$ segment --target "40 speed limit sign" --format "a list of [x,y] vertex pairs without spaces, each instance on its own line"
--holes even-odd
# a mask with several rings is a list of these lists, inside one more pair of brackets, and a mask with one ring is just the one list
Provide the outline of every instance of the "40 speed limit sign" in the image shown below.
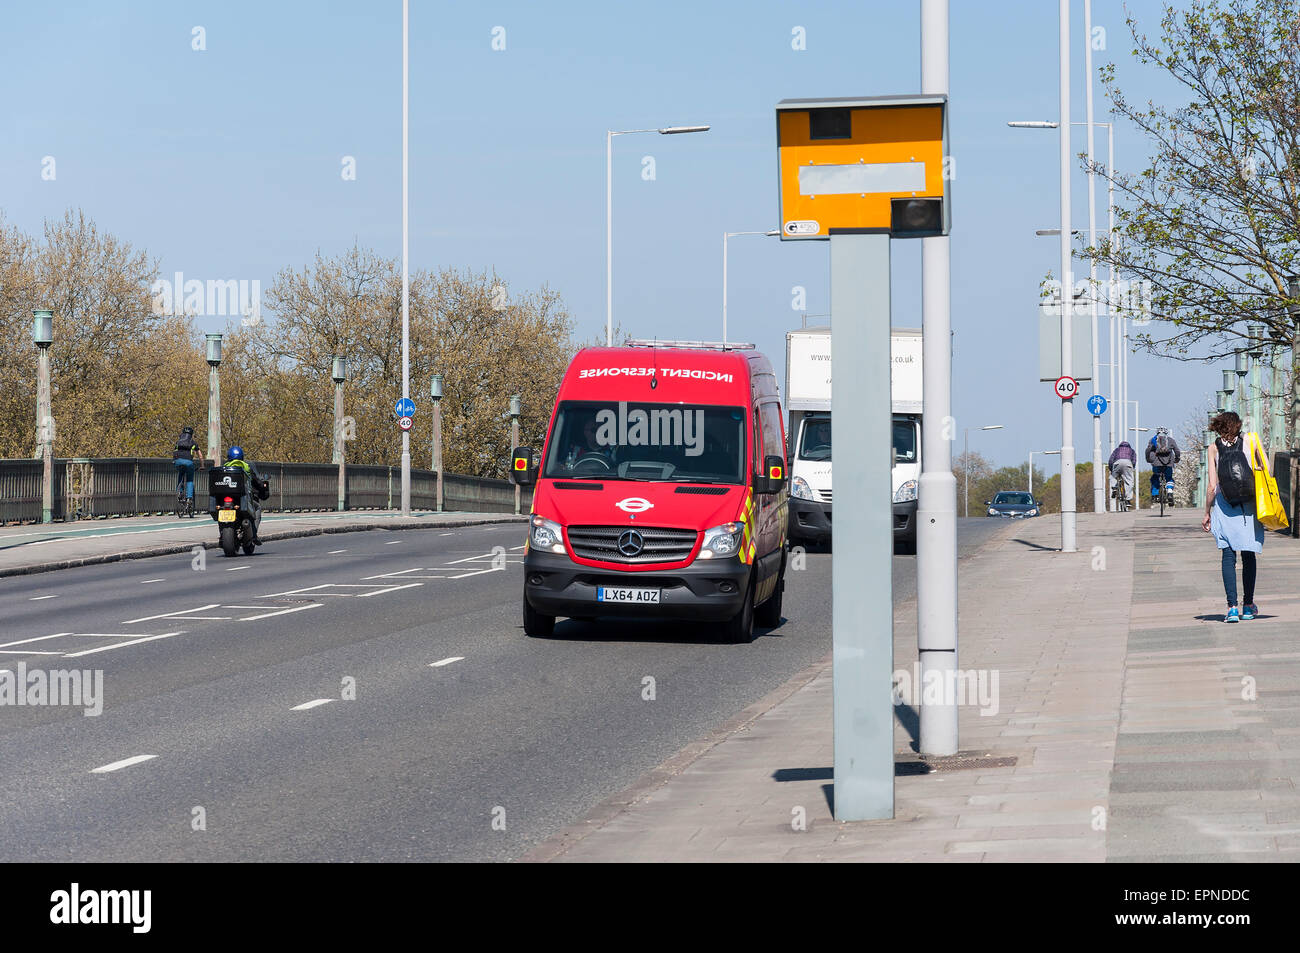
[[1078,390],[1078,382],[1073,378],[1066,376],[1061,376],[1055,383],[1055,393],[1063,400],[1069,400],[1077,396]]

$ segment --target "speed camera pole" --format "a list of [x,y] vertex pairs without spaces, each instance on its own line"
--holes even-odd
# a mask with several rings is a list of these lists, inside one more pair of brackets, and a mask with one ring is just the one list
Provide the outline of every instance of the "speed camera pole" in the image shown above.
[[[949,238],[945,235],[922,238],[923,414],[921,472],[917,514],[917,588],[919,661],[922,673],[939,670],[947,680],[957,668],[957,598],[956,479],[951,466],[952,443],[945,423],[951,416],[950,277]],[[921,65],[923,94],[948,94],[949,86],[948,0],[921,0]],[[943,756],[957,753],[959,741],[958,710],[954,703],[920,705],[920,753]]]

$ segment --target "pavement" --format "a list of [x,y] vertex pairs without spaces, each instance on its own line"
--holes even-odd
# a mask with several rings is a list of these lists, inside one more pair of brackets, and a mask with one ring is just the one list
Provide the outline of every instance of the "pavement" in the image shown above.
[[[198,545],[211,550],[219,547],[218,533],[206,511],[188,519],[166,516],[102,519],[50,524],[27,524],[0,526],[0,577],[31,574],[81,566],[189,552]],[[315,535],[385,529],[450,528],[498,522],[520,521],[527,517],[502,514],[418,511],[405,518],[396,510],[264,514],[260,534],[264,542]]]
[[[528,861],[912,861],[979,862],[1300,861],[1300,638],[1300,542],[1271,533],[1260,559],[1257,621],[1226,625],[1218,550],[1199,526],[1200,511],[1180,509],[1161,517],[1154,511],[1078,516],[1078,553],[1060,553],[1060,519],[1042,518],[1011,523],[959,562],[960,669],[982,671],[994,693],[960,707],[960,752],[945,759],[917,755],[918,714],[914,705],[896,705],[895,812],[890,820],[838,822],[833,817],[832,685],[829,655],[798,673],[714,732],[680,751],[521,858]],[[895,680],[916,662],[915,599],[895,605]]]

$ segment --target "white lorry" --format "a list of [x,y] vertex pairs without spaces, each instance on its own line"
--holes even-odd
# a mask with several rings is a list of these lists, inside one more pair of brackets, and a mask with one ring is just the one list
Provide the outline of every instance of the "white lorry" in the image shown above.
[[[827,326],[787,331],[787,349],[785,402],[790,414],[788,431],[790,469],[789,536],[793,541],[824,542],[832,536],[831,333]],[[891,381],[894,462],[892,473],[894,543],[903,552],[915,552],[917,493],[919,488],[922,408],[922,339],[920,330],[895,328],[891,333],[892,376]]]

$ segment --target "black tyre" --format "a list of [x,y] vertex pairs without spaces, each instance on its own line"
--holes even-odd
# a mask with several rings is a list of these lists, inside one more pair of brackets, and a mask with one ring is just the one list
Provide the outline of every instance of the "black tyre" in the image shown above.
[[741,610],[731,619],[724,623],[723,634],[725,641],[735,644],[746,644],[753,641],[755,612],[753,603],[754,593],[754,579],[751,573]]
[[225,556],[230,557],[237,556],[238,544],[235,526],[226,525],[220,528],[220,542],[221,548]]
[[553,634],[556,617],[544,615],[533,609],[525,596],[523,600],[523,622],[525,634],[530,637],[537,638],[550,638]]
[[768,600],[754,610],[754,622],[757,626],[768,629],[775,628],[781,624],[784,584],[784,559],[774,590]]
[[242,550],[245,555],[251,556],[254,552],[256,544],[250,540],[242,543]]

